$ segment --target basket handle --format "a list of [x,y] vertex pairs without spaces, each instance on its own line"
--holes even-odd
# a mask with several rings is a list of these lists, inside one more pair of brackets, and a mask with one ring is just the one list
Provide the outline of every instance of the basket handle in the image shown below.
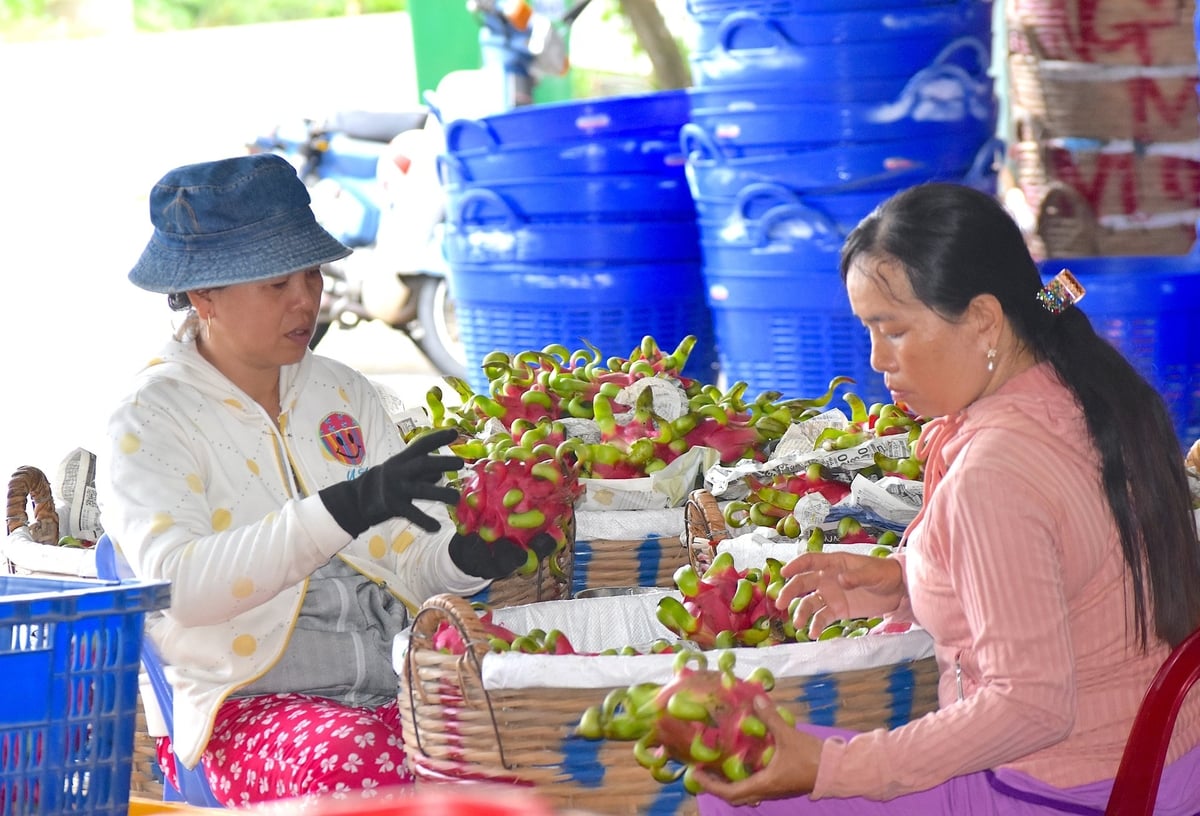
[[936,83],[950,81],[956,83],[961,90],[965,114],[981,120],[986,114],[977,99],[988,87],[986,83],[976,79],[960,66],[936,62],[911,76],[894,101],[877,107],[873,115],[882,121],[896,121],[901,119],[941,121],[941,116],[931,116],[919,107],[924,89]]
[[[29,526],[30,535],[34,540],[44,544],[58,544],[59,522],[48,479],[40,469],[30,466],[21,466],[13,473],[9,483],[6,521],[8,535],[23,526]],[[27,502],[32,502],[35,522],[30,526],[27,512]]]
[[474,131],[481,134],[488,148],[500,147],[500,138],[493,127],[487,121],[470,119],[457,119],[445,125],[444,135],[447,151],[456,152],[463,149],[460,144],[466,131]]
[[699,125],[691,121],[682,125],[679,134],[681,151],[687,161],[713,161],[720,164],[726,164],[725,157],[720,148],[710,135]]
[[717,544],[731,537],[723,515],[715,498],[707,489],[697,489],[690,493],[684,507],[685,530],[681,537],[681,544],[687,552],[689,561],[694,568],[703,573],[711,563]]
[[[1037,208],[1037,232],[1044,245],[1048,257],[1076,255],[1099,255],[1098,223],[1092,207],[1080,191],[1068,184],[1058,181],[1050,182]],[[1069,215],[1074,215],[1074,228],[1065,235],[1054,235],[1053,225],[1064,223],[1064,219],[1055,218],[1057,208],[1065,205]]]
[[[420,678],[414,662],[416,653],[421,648],[432,648],[432,637],[441,621],[447,620],[459,630],[467,649],[459,659],[457,668],[459,676],[458,687],[466,704],[466,677],[468,673],[481,690],[491,719],[500,761],[506,769],[513,769],[504,755],[503,744],[491,700],[483,686],[481,660],[490,650],[488,634],[468,600],[451,594],[438,594],[427,599],[413,620],[411,637],[405,657],[405,683],[408,688],[409,704],[417,746],[424,756],[429,756],[422,743],[420,723],[418,722],[415,684]],[[422,686],[421,696],[427,705],[430,701],[425,696]]]
[[437,154],[435,161],[437,174],[440,184],[445,188],[452,188],[466,183],[472,180],[464,162],[457,155],[446,153]]
[[508,199],[490,188],[482,187],[472,187],[458,195],[452,196],[453,208],[451,223],[458,224],[464,223],[464,218],[469,208],[476,206],[480,212],[485,211],[490,207],[498,208],[505,220],[505,227],[510,231],[514,231],[520,228],[527,220]]
[[490,650],[487,632],[471,604],[463,598],[450,594],[438,594],[427,599],[415,617],[412,626],[414,638],[431,639],[442,620],[446,619],[460,630],[464,641],[476,654],[480,658]]
[[932,61],[931,66],[940,66],[949,64],[956,52],[964,50],[974,52],[976,63],[973,67],[977,69],[978,73],[964,69],[964,72],[973,77],[977,75],[983,80],[986,76],[987,70],[991,63],[990,53],[987,46],[977,37],[965,35],[952,41],[942,48]]
[[840,226],[828,215],[818,208],[806,203],[779,204],[771,208],[755,221],[747,221],[748,231],[753,240],[752,245],[757,248],[764,248],[772,243],[772,232],[777,225],[796,221],[802,222],[808,226],[811,232],[810,241],[821,250],[834,252],[840,248],[845,236]]
[[736,195],[732,207],[735,214],[741,221],[751,221],[750,209],[753,204],[764,202],[763,213],[778,206],[803,204],[801,198],[792,190],[783,184],[776,182],[767,181],[750,183],[741,188]]
[[721,22],[716,33],[717,48],[726,55],[732,56],[738,51],[747,51],[751,49],[737,49],[733,47],[733,41],[739,31],[750,26],[758,26],[767,31],[776,42],[767,49],[752,49],[755,50],[773,50],[783,47],[796,47],[791,39],[776,18],[764,16],[756,12],[742,10],[728,15]]
[[991,183],[999,169],[1003,166],[1005,154],[1005,143],[997,137],[990,137],[978,150],[971,166],[963,180],[964,185],[974,187],[984,192],[990,192]]

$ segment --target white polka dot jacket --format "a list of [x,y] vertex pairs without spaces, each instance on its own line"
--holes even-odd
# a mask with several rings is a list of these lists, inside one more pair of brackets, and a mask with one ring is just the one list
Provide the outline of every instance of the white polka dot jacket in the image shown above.
[[315,493],[323,487],[357,475],[403,449],[404,443],[373,386],[363,375],[336,361],[308,353],[300,363],[281,369],[281,412],[277,428],[263,409],[208,363],[188,340],[172,341],[138,376],[131,391],[111,414],[107,433],[111,447],[98,470],[98,493],[104,528],[138,577],[171,581],[171,608],[147,618],[147,634],[160,652],[174,691],[174,747],[185,766],[195,766],[207,741],[217,709],[229,695],[266,674],[286,649],[311,575],[334,556],[399,599],[411,612],[436,593],[473,594],[488,583],[459,571],[446,549],[454,530],[443,505],[421,501],[421,507],[443,523],[432,535],[401,518],[385,522],[350,540]]

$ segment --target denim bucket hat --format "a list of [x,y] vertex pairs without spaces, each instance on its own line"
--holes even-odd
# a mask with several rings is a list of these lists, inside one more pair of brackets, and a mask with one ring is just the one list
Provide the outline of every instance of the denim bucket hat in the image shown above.
[[149,206],[154,233],[128,278],[140,288],[163,294],[256,281],[284,275],[342,258],[352,252],[317,223],[310,207],[310,195],[291,164],[275,154],[263,153],[183,166],[170,171],[159,180],[150,193]]

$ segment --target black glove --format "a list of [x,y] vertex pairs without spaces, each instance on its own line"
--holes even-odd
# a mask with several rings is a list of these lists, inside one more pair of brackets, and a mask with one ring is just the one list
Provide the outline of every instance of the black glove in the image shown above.
[[423,434],[414,439],[407,448],[381,464],[370,468],[357,478],[332,485],[317,492],[325,506],[338,524],[352,537],[356,537],[375,524],[397,517],[407,518],[430,533],[440,529],[439,521],[414,506],[413,499],[439,501],[449,505],[457,504],[460,494],[456,489],[436,484],[446,472],[462,469],[464,462],[459,456],[429,455],[434,451],[454,441],[458,436],[456,429],[443,429]]
[[[527,562],[528,556],[526,549],[507,538],[501,538],[490,544],[475,533],[467,534],[456,533],[449,543],[449,553],[452,561],[464,573],[482,578],[494,579],[507,577]],[[540,560],[554,552],[557,544],[547,532],[534,535],[528,546]]]

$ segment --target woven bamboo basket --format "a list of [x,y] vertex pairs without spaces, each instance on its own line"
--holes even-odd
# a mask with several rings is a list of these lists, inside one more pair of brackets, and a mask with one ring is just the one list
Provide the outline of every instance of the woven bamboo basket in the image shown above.
[[131,796],[157,800],[162,800],[164,792],[162,773],[158,766],[156,748],[156,740],[148,734],[147,720],[142,696],[139,691],[136,713],[134,741],[132,759],[130,792]]
[[[1017,185],[1037,217],[1037,234],[1030,237],[1031,250],[1039,257],[1078,255],[1148,255],[1187,254],[1195,242],[1195,224],[1200,207],[1200,162],[1187,156],[1184,142],[1177,153],[1106,149],[1073,149],[1035,139],[1024,139],[1011,146],[1017,173]],[[1108,221],[1122,222],[1123,228],[1106,225]]]
[[1020,54],[1009,54],[1010,101],[1018,115],[1027,116],[1039,122],[1048,136],[1077,137],[1103,140],[1128,139],[1140,142],[1173,142],[1195,140],[1200,132],[1197,118],[1200,113],[1196,92],[1197,79],[1200,74],[1195,57],[1186,65],[1109,67],[1077,62],[1044,61]]
[[[24,526],[33,540],[46,546],[57,546],[59,539],[59,521],[50,483],[43,471],[33,466],[21,466],[14,471],[8,485],[6,528],[9,535]],[[156,757],[155,742],[148,733],[142,696],[138,693],[135,732],[131,769],[130,795],[156,799],[162,799],[163,787]],[[15,572],[18,568],[9,561],[9,572]],[[33,522],[29,521],[29,510],[33,513]]]
[[1103,226],[1087,201],[1077,189],[1060,182],[1052,182],[1040,200],[1031,202],[1037,213],[1036,235],[1031,241],[1031,251],[1038,257],[1183,255],[1190,251],[1196,240],[1195,221],[1190,219],[1162,226],[1147,226],[1139,228],[1116,228]]
[[650,510],[613,511],[581,511],[576,515],[580,522],[581,537],[576,540],[575,565],[573,592],[606,587],[672,587],[674,571],[688,562],[687,554],[679,539],[678,532],[683,516],[683,508],[665,508]]
[[[407,758],[420,786],[425,783],[490,781],[532,786],[559,807],[581,807],[607,814],[696,814],[696,799],[684,791],[681,782],[658,784],[632,757],[632,743],[606,740],[592,741],[574,735],[576,725],[585,708],[600,704],[612,688],[541,688],[488,690],[483,683],[483,664],[489,651],[487,634],[475,612],[465,600],[448,594],[430,597],[416,617],[400,674],[399,704]],[[801,721],[861,730],[898,726],[937,708],[937,674],[936,661],[930,657],[878,668],[798,677],[778,676],[771,696]],[[469,650],[455,656],[435,649],[431,638],[443,621],[457,628]]]
[[[1017,169],[1019,186],[1030,200],[1041,201],[1052,182],[1061,182],[1079,190],[1097,216],[1171,213],[1200,208],[1200,161],[1183,153],[1192,146],[1200,147],[1200,142],[1182,143],[1178,152],[1134,150],[1132,143],[1090,145],[1083,148],[1068,147],[1060,143],[1034,140],[1024,140],[1012,144],[1011,151]],[[1192,155],[1200,155],[1200,151],[1191,150]]]
[[577,542],[573,593],[595,588],[623,586],[656,587],[669,587],[673,585],[673,575],[678,568],[688,563],[687,555],[677,536],[649,536],[639,539],[595,539]]
[[1191,0],[1164,3],[1159,0],[1108,0],[1099,3],[1080,0],[1009,0],[1005,9],[1010,51],[1043,59],[1131,65],[1183,64],[1196,59],[1193,19],[1196,4]]

